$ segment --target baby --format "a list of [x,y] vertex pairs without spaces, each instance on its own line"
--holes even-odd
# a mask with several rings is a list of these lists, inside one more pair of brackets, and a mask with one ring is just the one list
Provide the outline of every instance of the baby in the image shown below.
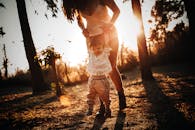
[[89,93],[87,96],[88,110],[87,115],[92,115],[94,105],[96,96],[98,96],[101,101],[103,102],[105,108],[105,112],[104,115],[107,119],[107,117],[111,117],[110,102],[109,92],[110,90],[110,84],[108,78],[109,78],[108,75],[112,70],[112,68],[109,59],[110,49],[106,47],[104,36],[105,35],[97,35],[99,36],[95,36],[91,37],[91,44],[90,42],[88,46],[89,54],[89,62],[87,68],[87,70],[90,75],[88,82],[89,89]]

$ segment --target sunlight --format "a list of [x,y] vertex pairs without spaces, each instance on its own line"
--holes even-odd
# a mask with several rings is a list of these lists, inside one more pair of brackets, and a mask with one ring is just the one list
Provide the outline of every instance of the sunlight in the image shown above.
[[[53,46],[56,52],[60,53],[62,59],[67,65],[72,66],[78,66],[78,64],[82,64],[82,65],[86,63],[86,58],[88,57],[85,39],[82,34],[81,30],[77,25],[76,21],[72,23],[68,22],[60,8],[57,18],[52,18],[48,11],[44,2],[39,0],[31,2],[26,1],[27,10],[29,18],[29,21],[33,38],[34,43],[38,53],[49,46]],[[6,32],[6,34],[1,40],[0,46],[2,49],[1,43],[6,43],[6,47],[8,48],[7,55],[9,60],[8,71],[9,74],[13,74],[17,69],[28,70],[29,68],[22,40],[22,37],[19,24],[20,25],[17,14],[15,2],[11,1],[6,1],[8,10],[1,10],[1,15],[4,19],[0,21]],[[117,26],[119,41],[119,45],[123,44],[131,50],[137,52],[137,34],[139,34],[139,26],[137,26],[138,22],[133,17],[132,9],[130,1],[124,3],[120,0],[115,0],[120,9],[120,14],[115,24],[116,28]],[[148,8],[144,10],[150,10],[152,4],[151,1],[148,4],[146,0],[146,5],[142,7]],[[147,15],[148,11],[144,11],[145,15],[142,16],[146,19],[148,19],[150,15]],[[3,59],[3,54],[0,58],[1,62]],[[22,52],[17,55],[15,55],[18,51]],[[35,10],[40,14],[35,14],[34,10]],[[48,15],[45,18],[45,12]],[[4,66],[0,65],[0,69]],[[109,10],[109,14],[112,15],[112,14]],[[146,31],[147,33],[147,26]]]
[[61,64],[61,60],[60,59],[56,59],[55,63],[57,67],[58,66]]
[[[55,44],[53,45],[57,52],[58,52],[61,54],[62,58],[63,61],[70,66],[76,66],[79,64],[84,64],[87,57],[87,51],[85,39],[80,29],[76,23],[75,22],[71,24],[72,23],[66,23],[65,25],[65,20],[63,16],[62,16],[58,18],[60,19],[55,19],[59,21],[54,23],[53,22],[54,26],[49,29],[52,29],[53,31],[51,41],[51,42]],[[67,33],[67,32],[71,32],[72,33]]]
[[134,29],[136,37],[141,33],[141,24],[139,19],[135,16],[133,17],[134,25],[135,28]]
[[[129,21],[128,25],[125,20],[124,22],[124,19],[118,22],[120,23],[120,24],[116,24],[117,29],[118,31],[119,45],[121,46],[123,44],[131,50],[137,52],[137,36],[140,32],[140,28],[138,20],[135,18],[131,18]],[[125,24],[126,24],[125,27],[122,27],[121,24]]]
[[67,63],[69,64],[67,65],[74,66],[75,66],[79,64],[84,64],[88,54],[87,55],[87,50],[85,42],[81,42],[81,39],[74,39],[76,40],[72,42],[74,43],[70,43],[65,46],[67,47],[64,47],[64,55],[62,56],[64,61]]
[[71,104],[69,100],[69,98],[64,95],[60,96],[59,100],[60,98],[60,103],[64,106],[70,106]]
[[124,44],[124,46],[129,48],[131,50],[136,52],[137,50],[137,45],[136,38],[135,38],[131,36],[135,34],[128,34],[132,37],[129,38],[131,42],[130,43],[125,41],[125,38],[124,40],[123,35],[122,37],[120,33],[118,33],[119,43],[119,51],[121,49],[121,45]]

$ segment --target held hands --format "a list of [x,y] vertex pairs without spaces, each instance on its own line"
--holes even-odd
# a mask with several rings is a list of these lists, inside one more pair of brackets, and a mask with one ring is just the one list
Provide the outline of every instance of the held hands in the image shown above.
[[87,29],[86,29],[82,20],[82,18],[79,14],[77,17],[77,22],[82,31],[83,35],[87,38],[89,37],[89,33]]
[[[112,30],[113,26],[113,24],[111,23],[103,23],[105,24],[101,27],[104,32],[104,33],[108,33]],[[88,30],[83,28],[83,32],[82,30],[83,35],[87,38],[89,37],[89,33]]]

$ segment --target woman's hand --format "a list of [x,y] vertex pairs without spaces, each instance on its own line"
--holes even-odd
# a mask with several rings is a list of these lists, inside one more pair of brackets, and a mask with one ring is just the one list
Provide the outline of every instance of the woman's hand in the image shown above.
[[89,37],[89,33],[87,29],[83,29],[83,32],[82,32],[85,37],[88,38]]

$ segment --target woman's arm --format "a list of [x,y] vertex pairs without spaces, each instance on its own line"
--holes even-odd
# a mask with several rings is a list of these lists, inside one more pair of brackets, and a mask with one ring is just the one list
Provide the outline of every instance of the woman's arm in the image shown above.
[[120,13],[120,11],[118,7],[114,1],[115,0],[102,0],[105,4],[106,5],[112,10],[113,14],[113,15],[110,22],[112,24],[114,24]]
[[88,50],[89,50],[89,33],[85,27],[83,21],[82,17],[79,13],[77,16],[77,22],[82,31],[82,32],[86,39],[86,42]]
[[79,26],[82,30],[82,32],[85,28],[82,18],[80,14],[80,12],[77,16],[77,22]]
[[79,13],[77,17],[77,22],[82,31],[83,34],[86,38],[89,37],[89,33],[85,27],[83,21],[82,17]]

